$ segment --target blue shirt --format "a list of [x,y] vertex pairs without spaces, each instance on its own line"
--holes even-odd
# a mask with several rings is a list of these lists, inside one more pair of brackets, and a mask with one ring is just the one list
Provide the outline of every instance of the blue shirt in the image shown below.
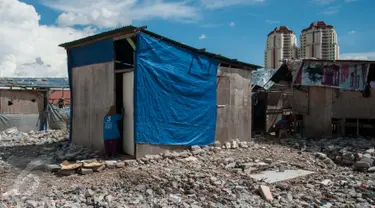
[[279,125],[286,125],[286,120],[280,120],[276,123]]
[[116,139],[120,137],[120,133],[118,128],[118,124],[117,122],[122,119],[122,116],[119,114],[115,114],[117,115],[110,116],[106,116],[104,119],[104,140],[107,140]]

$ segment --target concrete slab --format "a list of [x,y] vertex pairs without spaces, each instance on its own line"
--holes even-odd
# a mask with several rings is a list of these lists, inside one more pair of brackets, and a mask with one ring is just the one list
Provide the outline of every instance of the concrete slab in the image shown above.
[[266,171],[256,174],[251,174],[250,177],[255,179],[260,180],[264,179],[265,182],[270,183],[274,183],[282,181],[285,181],[300,177],[308,175],[315,173],[315,172],[303,170],[285,170],[285,172],[273,171]]

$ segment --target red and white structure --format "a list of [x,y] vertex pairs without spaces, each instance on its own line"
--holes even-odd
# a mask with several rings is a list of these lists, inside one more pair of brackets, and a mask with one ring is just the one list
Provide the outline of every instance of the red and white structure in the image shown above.
[[316,22],[312,22],[308,28],[302,30],[300,37],[300,44],[299,55],[298,53],[299,58],[314,58],[328,60],[335,60],[339,59],[339,47],[337,39],[337,34],[333,26],[327,24],[323,21]]
[[265,52],[265,62],[264,64],[265,68],[277,69],[281,66],[283,59],[292,59],[297,58],[298,53],[297,44],[297,40],[296,36],[293,31],[286,26],[278,26],[273,31],[268,34]]

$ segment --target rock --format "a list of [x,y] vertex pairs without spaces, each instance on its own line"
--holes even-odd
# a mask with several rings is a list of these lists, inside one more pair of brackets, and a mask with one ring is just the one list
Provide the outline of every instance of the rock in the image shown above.
[[249,146],[247,142],[245,140],[244,142],[240,142],[239,145],[241,148],[248,148]]
[[363,158],[372,158],[372,155],[370,154],[365,153],[367,154],[363,154]]
[[125,167],[125,163],[123,162],[117,162],[115,165],[116,168],[124,168]]
[[280,165],[279,168],[279,172],[285,172],[285,167],[282,165]]
[[273,197],[269,187],[264,185],[260,185],[258,189],[258,190],[260,193],[263,199],[267,201],[272,201],[273,199]]
[[343,165],[350,166],[354,164],[356,162],[353,160],[342,160],[341,163]]
[[375,154],[375,149],[373,148],[366,150],[366,153],[373,155]]
[[106,167],[107,168],[111,169],[116,167],[117,161],[111,160],[106,161],[104,162]]
[[64,176],[68,176],[72,175],[76,173],[76,170],[61,170],[57,172],[58,174],[59,175]]
[[138,164],[137,160],[125,160],[124,163],[128,166],[134,166],[138,165]]
[[276,184],[276,188],[278,188],[282,190],[289,190],[290,188],[288,184],[286,183],[285,183],[280,182]]
[[366,169],[366,170],[371,167],[372,167],[372,166],[374,162],[374,160],[370,158],[364,157],[359,161],[357,161],[354,165],[355,168],[359,170],[363,170]]
[[151,189],[147,189],[146,192],[147,195],[149,196],[153,196],[153,190]]
[[105,198],[106,202],[109,204],[111,204],[114,199],[112,195],[107,195]]
[[90,174],[94,172],[93,169],[89,168],[81,168],[81,173],[82,175],[86,175]]
[[375,172],[375,165],[374,167],[370,167],[368,170],[368,172]]
[[262,162],[258,162],[257,164],[256,162],[256,166],[260,171],[267,170],[269,168],[269,164]]
[[47,171],[56,172],[60,170],[61,168],[61,166],[57,164],[48,164],[47,166],[46,164],[46,169]]
[[195,155],[199,155],[204,153],[205,151],[202,149],[199,149],[192,151],[192,154]]
[[221,145],[220,141],[215,141],[214,146],[217,147],[221,147]]
[[168,200],[176,204],[181,203],[181,197],[178,196],[173,194],[170,194],[168,199],[170,199]]
[[186,158],[185,157],[184,161],[189,162],[195,162],[199,160],[195,157],[193,156],[191,156]]
[[327,156],[327,155],[323,153],[319,152],[316,152],[315,155],[315,157],[317,157],[322,160],[328,157]]
[[32,207],[33,208],[37,208],[38,206],[38,202],[37,202],[33,200],[27,200],[26,203],[26,205]]
[[179,153],[179,157],[184,158],[186,158],[190,156],[190,153],[185,151]]
[[264,161],[265,163],[270,164],[274,161],[270,158],[266,158]]
[[363,154],[361,153],[356,153],[355,155],[355,159],[358,160],[359,160],[363,158]]
[[226,142],[225,145],[225,147],[223,148],[230,149],[231,147],[231,143],[230,142]]
[[94,191],[91,189],[87,189],[85,193],[85,197],[93,197],[95,195],[95,191]]
[[224,167],[227,169],[230,169],[235,167],[236,166],[236,162],[233,162],[228,164]]
[[195,146],[191,146],[191,151],[195,151],[201,149],[200,146],[194,145]]
[[231,146],[232,149],[237,149],[239,146],[237,141],[235,140],[233,140]]
[[93,171],[96,172],[100,172],[104,170],[106,166],[105,165],[101,165],[103,166],[93,168]]
[[325,186],[331,185],[332,183],[332,181],[328,179],[325,180],[323,180],[323,181],[319,183]]

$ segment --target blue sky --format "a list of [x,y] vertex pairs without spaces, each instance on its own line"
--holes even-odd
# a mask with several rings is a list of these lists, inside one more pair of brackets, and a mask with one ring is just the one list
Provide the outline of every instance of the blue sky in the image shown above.
[[[268,33],[278,26],[286,25],[295,32],[298,39],[301,30],[307,27],[314,21],[322,21],[335,26],[338,36],[341,58],[370,59],[375,59],[375,23],[372,11],[375,6],[375,0],[185,0],[49,0],[0,0],[17,5],[21,13],[25,13],[24,21],[29,18],[26,13],[33,8],[39,18],[36,26],[38,33],[37,37],[43,40],[43,36],[56,36],[56,40],[66,41],[129,24],[137,26],[147,25],[149,30],[173,39],[198,48],[205,48],[209,51],[254,64],[263,65],[265,41]],[[53,60],[59,58],[40,53],[39,57],[54,68]],[[16,50],[16,71],[22,63],[18,59]],[[50,31],[56,30],[51,35],[46,30]],[[35,59],[30,53],[30,61]],[[26,5],[28,9],[22,8]],[[0,29],[2,23],[0,18]],[[0,59],[2,54],[0,50]]]

